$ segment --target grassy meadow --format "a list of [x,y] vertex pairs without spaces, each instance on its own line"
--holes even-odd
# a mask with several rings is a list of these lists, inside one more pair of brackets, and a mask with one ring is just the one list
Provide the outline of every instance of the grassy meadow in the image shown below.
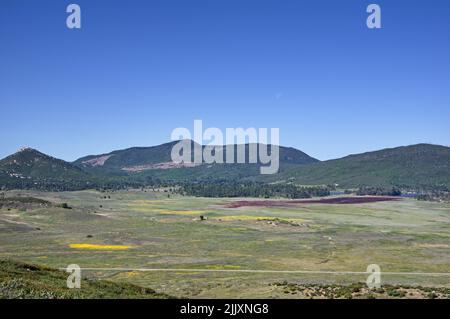
[[[83,276],[146,287],[171,296],[195,298],[301,298],[308,297],[300,287],[311,285],[353,285],[366,282],[366,274],[323,274],[259,273],[239,272],[239,270],[332,271],[348,271],[365,272],[368,264],[378,264],[383,272],[450,273],[450,204],[426,202],[409,199],[396,201],[346,205],[305,204],[282,207],[252,207],[228,208],[224,207],[237,199],[193,198],[155,191],[135,191],[100,192],[92,190],[75,192],[59,192],[9,191],[6,196],[34,197],[48,201],[52,204],[33,203],[0,208],[0,259],[11,259],[56,268],[64,268],[70,264],[77,264],[84,268],[103,268],[83,271]],[[450,289],[450,275],[382,275],[382,284],[387,285],[420,286],[441,289]],[[143,269],[182,269],[170,272],[134,270]],[[198,270],[227,270],[227,272],[202,271]],[[110,270],[104,268],[121,268]]]

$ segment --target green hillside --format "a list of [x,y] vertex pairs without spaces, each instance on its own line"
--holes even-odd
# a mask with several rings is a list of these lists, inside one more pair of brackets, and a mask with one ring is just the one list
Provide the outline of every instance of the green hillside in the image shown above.
[[121,169],[125,168],[143,165],[148,165],[167,162],[171,161],[171,152],[173,145],[177,142],[172,142],[157,146],[149,147],[134,147],[122,150],[113,151],[109,153],[97,155],[91,155],[80,158],[73,162],[73,164],[86,170],[125,174],[127,172]]
[[292,167],[284,171],[278,176],[261,177],[266,181],[285,180],[293,180],[300,184],[310,185],[327,184],[337,184],[341,187],[356,187],[364,185],[373,186],[391,186],[422,187],[426,188],[443,185],[450,186],[450,147],[426,144],[415,145],[393,148],[349,156],[343,158],[316,163],[300,167]]
[[68,289],[66,285],[68,273],[45,267],[6,260],[0,260],[0,299],[77,299],[81,298],[86,299],[96,299],[100,298],[104,299],[137,298],[155,299],[170,298],[168,295],[157,293],[152,289],[140,287],[130,284],[123,284],[106,281],[98,281],[82,279],[81,285],[81,289]]
[[[205,164],[194,167],[179,167],[171,165],[171,152],[173,147],[177,142],[172,142],[152,147],[136,147],[123,150],[114,151],[106,154],[92,155],[78,159],[73,164],[83,169],[94,172],[104,172],[119,175],[131,174],[138,178],[144,176],[151,176],[166,179],[189,179],[194,177],[205,178],[215,177],[219,178],[224,177],[236,178],[250,176],[254,176],[259,174],[259,164],[219,164],[209,165]],[[280,166],[301,165],[314,163],[319,161],[296,149],[280,146],[279,150],[280,154]],[[249,162],[249,144],[244,145],[246,157],[244,161]],[[237,155],[237,145],[234,146],[235,162]],[[203,151],[211,146],[202,146]],[[226,148],[224,148],[224,158],[226,158]],[[192,149],[195,143],[191,141]]]
[[[280,173],[272,175],[260,175],[260,167],[265,164],[202,164],[191,167],[178,166],[171,162],[170,153],[175,142],[152,147],[136,147],[100,155],[93,155],[81,158],[72,164],[49,156],[32,149],[24,149],[0,161],[0,188],[32,188],[58,190],[69,190],[102,187],[137,187],[161,181],[175,182],[180,181],[251,180],[266,182],[292,181],[302,185],[322,185],[337,184],[341,187],[349,188],[363,186],[393,186],[418,188],[450,187],[450,148],[438,145],[422,144],[393,148],[347,156],[343,158],[321,162],[296,149],[284,147],[280,147]],[[249,144],[245,145],[247,155]]]
[[31,148],[24,148],[16,153],[0,160],[0,183],[3,185],[14,185],[28,187],[32,185],[47,184],[77,184],[84,185],[89,182],[91,175],[78,167],[62,160],[51,157]]
[[35,189],[54,190],[63,191],[108,186],[118,184],[133,183],[126,178],[119,178],[98,172],[89,172],[75,165],[59,159],[52,157],[30,148],[25,148],[1,160],[0,161],[0,189],[5,188],[10,189],[14,188],[19,189],[27,189],[31,188]]

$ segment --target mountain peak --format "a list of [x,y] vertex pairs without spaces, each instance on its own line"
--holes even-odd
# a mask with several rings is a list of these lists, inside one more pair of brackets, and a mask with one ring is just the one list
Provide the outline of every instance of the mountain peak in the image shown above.
[[29,152],[36,153],[40,153],[39,151],[33,148],[26,146],[25,147],[21,147],[16,153],[16,154],[20,153]]
[[[124,171],[131,172],[153,171],[162,167],[177,168],[172,166],[173,162],[171,156],[172,149],[174,145],[180,142],[185,142],[192,147],[197,146],[201,147],[202,151],[215,146],[224,147],[223,153],[226,154],[228,146],[232,146],[236,149],[239,145],[202,145],[190,139],[186,139],[168,142],[157,146],[147,147],[134,147],[121,150],[116,150],[106,154],[90,155],[77,160],[73,163],[83,169],[89,169],[93,168],[97,171],[102,170],[105,172],[114,172],[122,175]],[[281,165],[298,164],[309,164],[319,161],[296,149],[280,146],[280,161]],[[249,163],[249,150],[250,144],[243,144],[245,147],[246,162]],[[225,172],[229,169],[226,165],[220,165]],[[239,168],[245,172],[247,168]]]
[[41,152],[36,149],[29,147],[22,147],[15,153],[14,153],[6,158],[4,159],[13,159],[21,161],[29,160],[33,160],[38,158],[42,159],[51,160],[56,159],[51,156]]
[[17,152],[5,158],[0,160],[0,171],[5,179],[6,175],[8,180],[3,181],[7,184],[24,187],[23,185],[35,185],[35,183],[59,183],[63,188],[65,182],[84,182],[89,175],[76,166],[64,161],[50,156],[40,152],[30,147],[24,147]]

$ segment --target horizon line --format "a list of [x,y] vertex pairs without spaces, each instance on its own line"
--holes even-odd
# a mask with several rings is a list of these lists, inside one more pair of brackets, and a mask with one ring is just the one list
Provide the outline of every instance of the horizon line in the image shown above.
[[[202,146],[202,147],[207,146],[216,147],[220,146],[224,147],[233,145],[233,146],[259,144],[270,146],[274,144],[255,143],[233,144],[219,144],[215,145],[209,144],[201,144],[191,139],[184,139],[182,140],[176,140],[157,144],[149,146],[133,146],[115,149],[111,151],[102,153],[94,154],[89,154],[78,157],[73,160],[67,160],[61,157],[56,157],[47,152],[43,152],[39,149],[34,147],[29,146],[25,146],[19,147],[17,151],[9,154],[1,158],[0,159],[1,160],[25,150],[29,149],[37,151],[45,155],[53,157],[64,161],[69,163],[73,163],[83,158],[93,156],[102,156],[110,154],[116,152],[128,150],[136,148],[150,148],[162,146],[168,144],[179,142],[185,140],[189,140]],[[421,145],[427,145],[445,147],[450,148],[450,145],[423,142],[418,143],[389,147],[385,147],[377,149],[369,150],[357,153],[352,153],[339,157],[326,159],[322,160],[317,158],[302,150],[296,147],[291,146],[277,145],[280,147],[294,149],[303,153],[310,157],[319,161],[319,162],[323,162],[341,159],[350,156],[363,154],[392,149],[404,147],[409,147]]]

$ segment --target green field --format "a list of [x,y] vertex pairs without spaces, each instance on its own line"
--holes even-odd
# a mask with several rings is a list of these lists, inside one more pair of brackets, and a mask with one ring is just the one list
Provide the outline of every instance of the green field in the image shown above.
[[[345,205],[310,204],[285,207],[259,207],[225,208],[226,204],[239,199],[223,199],[182,197],[164,192],[136,191],[107,192],[87,191],[57,193],[24,191],[8,191],[6,197],[29,196],[47,200],[52,204],[34,202],[0,207],[0,259],[12,259],[61,269],[70,264],[77,264],[84,268],[117,268],[109,270],[83,270],[83,276],[146,287],[171,296],[197,298],[207,297],[240,298],[308,298],[303,289],[292,288],[313,285],[348,285],[365,282],[366,274],[300,274],[269,272],[261,273],[239,272],[243,270],[304,271],[347,271],[364,272],[369,264],[378,264],[383,272],[450,273],[450,204],[425,202],[408,199],[392,202]],[[450,275],[410,275],[382,274],[382,284],[394,285],[450,288]],[[132,269],[160,269],[183,269],[179,271],[141,271]],[[67,203],[70,209],[61,207],[61,203]],[[207,220],[200,220],[200,216],[206,216]]]

